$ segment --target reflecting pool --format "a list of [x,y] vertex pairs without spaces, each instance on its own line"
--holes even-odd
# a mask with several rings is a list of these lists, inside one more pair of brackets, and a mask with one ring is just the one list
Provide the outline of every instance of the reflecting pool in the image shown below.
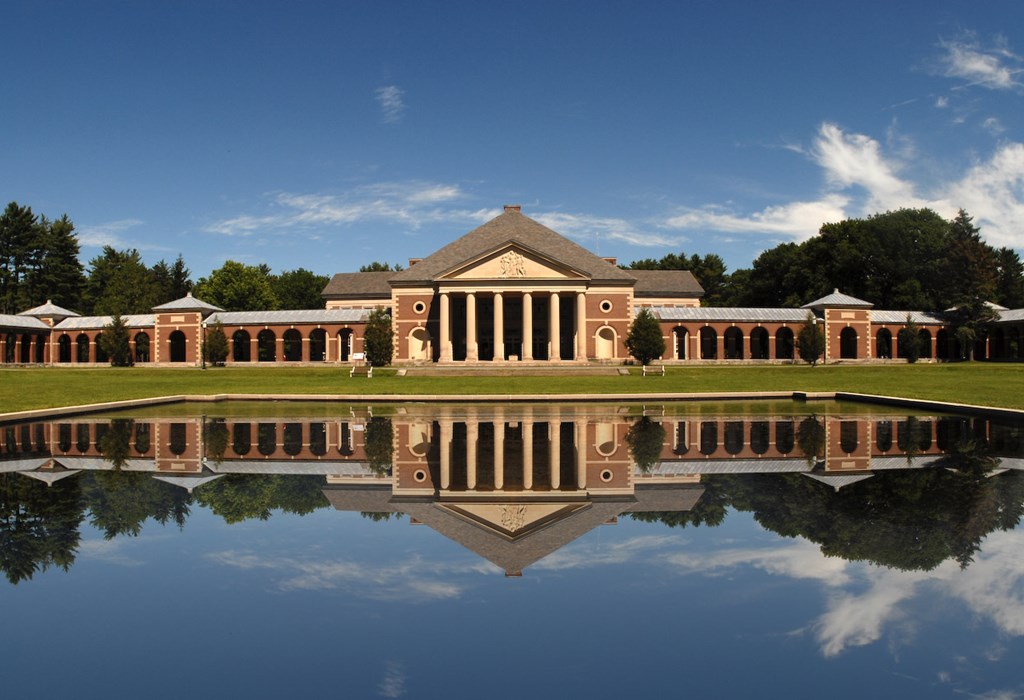
[[0,426],[0,554],[5,694],[11,697],[218,697],[328,694],[332,697],[593,697],[821,695],[840,697],[1017,697],[1024,694],[1024,529],[1024,426],[974,417],[898,412],[858,404],[722,403],[658,405],[560,404],[482,405],[195,404]]

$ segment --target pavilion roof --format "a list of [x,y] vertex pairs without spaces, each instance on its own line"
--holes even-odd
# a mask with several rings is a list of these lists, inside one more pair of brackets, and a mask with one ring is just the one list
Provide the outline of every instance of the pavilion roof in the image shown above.
[[224,310],[192,296],[191,292],[188,292],[185,297],[163,304],[153,307],[153,311],[157,312],[178,311],[202,311],[211,312],[222,311]]
[[321,293],[325,299],[365,298],[377,298],[390,300],[391,292],[389,280],[399,272],[394,271],[375,271],[371,272],[337,273],[333,276]]
[[872,308],[873,304],[869,302],[841,293],[837,287],[832,293],[821,298],[804,305],[802,308],[807,309],[814,309],[826,307],[842,307],[846,308],[853,307]]
[[38,330],[49,331],[50,327],[45,323],[37,318],[20,314],[16,315],[6,314],[0,314],[0,328],[7,330]]
[[634,290],[634,297],[657,297],[670,296],[703,297],[705,291],[691,271],[685,270],[630,270],[629,274],[633,275],[637,280]]
[[77,313],[54,304],[48,299],[44,304],[27,310],[20,313],[21,316],[32,316],[38,318],[63,318],[80,316]]

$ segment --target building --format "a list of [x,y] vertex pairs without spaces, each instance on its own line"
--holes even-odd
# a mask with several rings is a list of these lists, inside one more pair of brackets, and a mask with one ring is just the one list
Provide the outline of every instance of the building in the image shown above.
[[[229,340],[228,365],[276,363],[343,364],[361,361],[367,316],[375,308],[389,309],[395,334],[394,363],[399,365],[623,363],[629,359],[624,342],[638,309],[648,307],[659,320],[667,348],[664,363],[794,362],[796,337],[809,315],[826,330],[825,362],[886,361],[903,355],[896,336],[909,317],[918,326],[925,360],[956,360],[963,356],[953,336],[952,321],[940,312],[875,310],[871,303],[836,291],[801,308],[701,308],[702,287],[689,271],[625,270],[524,215],[519,206],[506,206],[502,214],[426,257],[413,259],[404,271],[337,273],[323,291],[326,308],[317,310],[227,312],[190,296],[154,308],[152,314],[126,317],[135,364],[200,365],[204,332],[219,323]],[[84,317],[48,303],[15,315],[0,315],[0,364],[101,364],[107,361],[98,342],[111,317]],[[1000,317],[978,343],[974,356],[986,359],[1021,359],[1024,310],[999,309]]]

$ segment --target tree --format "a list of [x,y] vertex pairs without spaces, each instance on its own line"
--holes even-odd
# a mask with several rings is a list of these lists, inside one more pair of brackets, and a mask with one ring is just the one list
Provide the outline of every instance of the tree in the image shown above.
[[265,265],[251,266],[228,259],[223,266],[211,272],[208,278],[201,278],[194,288],[195,296],[227,311],[247,311],[280,309],[278,299],[272,288],[270,271]]
[[324,301],[322,295],[322,291],[329,281],[328,276],[318,275],[301,267],[295,270],[283,272],[271,278],[271,285],[282,309],[291,309],[295,310],[324,308]]
[[920,356],[921,352],[921,340],[918,326],[908,314],[903,328],[898,331],[897,338],[899,355],[907,360],[908,363],[916,363]]
[[1024,308],[1024,264],[1016,252],[1010,248],[1004,247],[997,250],[998,270],[998,279],[995,302],[1012,309]]
[[173,301],[186,296],[193,289],[194,285],[190,278],[190,271],[186,266],[180,253],[172,266],[161,260],[150,269],[156,291],[156,305]]
[[364,448],[370,469],[379,475],[389,475],[393,467],[394,441],[393,424],[390,418],[377,416],[371,418],[366,422]]
[[99,340],[101,348],[108,357],[112,366],[121,367],[131,366],[133,362],[130,344],[130,334],[126,324],[120,315],[115,314],[111,322],[106,326]]
[[372,366],[385,366],[391,363],[393,355],[393,333],[390,313],[379,307],[370,312],[364,334],[364,344],[367,362]]
[[29,278],[40,266],[42,255],[42,234],[38,219],[29,207],[23,207],[12,201],[8,205],[0,217],[0,313],[14,314],[31,306],[26,284]]
[[639,469],[646,473],[660,460],[662,450],[665,440],[665,430],[661,423],[653,420],[647,416],[643,416],[630,426],[625,437],[629,452],[634,462]]
[[684,251],[679,254],[670,253],[658,260],[648,258],[632,262],[626,269],[641,270],[686,270],[692,272],[704,290],[702,306],[722,306],[726,297],[729,277],[726,273],[726,267],[722,258],[715,254],[707,254],[702,257],[696,254],[687,257]]
[[203,349],[206,361],[216,365],[221,365],[226,361],[229,351],[229,346],[227,338],[224,332],[222,323],[218,321],[207,329]]
[[38,267],[28,273],[21,297],[26,308],[40,305],[49,300],[60,306],[72,309],[81,308],[85,277],[79,258],[80,249],[73,224],[66,214],[53,222],[42,216],[39,221],[41,254]]
[[797,338],[797,346],[800,358],[814,367],[825,350],[825,337],[823,324],[818,324],[816,317],[809,311]]
[[359,272],[401,271],[404,268],[399,264],[392,265],[386,262],[375,261],[368,264],[360,266]]
[[144,264],[138,251],[134,249],[119,251],[110,246],[104,246],[102,254],[90,261],[90,271],[85,290],[85,306],[92,315],[121,315],[150,313],[158,297],[150,270]]
[[632,356],[643,365],[647,365],[654,359],[659,358],[665,353],[665,341],[662,335],[659,322],[648,308],[642,308],[631,325],[625,340],[625,346]]

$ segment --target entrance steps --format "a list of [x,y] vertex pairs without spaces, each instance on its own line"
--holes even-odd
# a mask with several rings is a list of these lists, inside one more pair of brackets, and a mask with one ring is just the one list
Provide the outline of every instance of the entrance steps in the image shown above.
[[450,365],[434,365],[408,366],[400,368],[400,372],[409,377],[447,377],[470,376],[507,376],[511,377],[538,376],[617,376],[628,372],[624,367],[611,365],[595,365],[571,363],[516,363],[477,363]]

